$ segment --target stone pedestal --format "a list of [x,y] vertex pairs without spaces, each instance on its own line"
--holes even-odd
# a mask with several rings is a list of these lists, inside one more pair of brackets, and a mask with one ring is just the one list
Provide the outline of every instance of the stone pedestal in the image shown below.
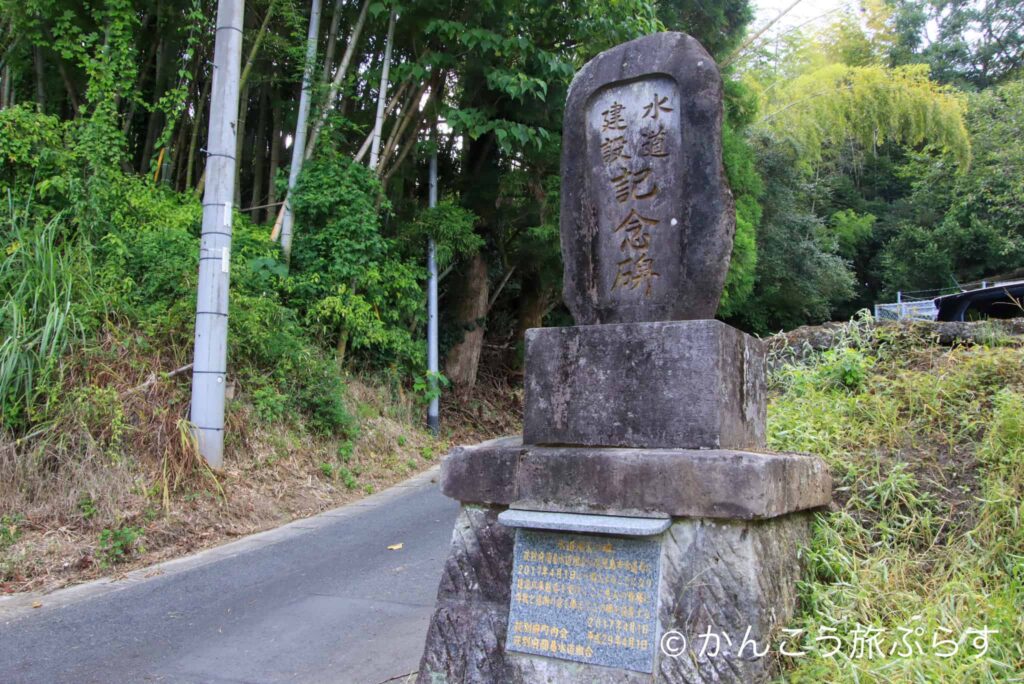
[[[500,507],[465,505],[457,520],[417,681],[421,684],[545,684],[684,683],[705,682],[747,684],[769,681],[771,657],[755,657],[749,644],[739,656],[744,638],[752,640],[759,654],[792,615],[799,573],[796,552],[809,541],[808,514],[796,513],[772,520],[739,520],[692,518],[675,520],[662,539],[661,576],[657,617],[660,628],[651,674],[505,650],[513,583],[514,530],[497,522]],[[729,634],[732,644],[723,641],[716,657],[701,656],[702,638],[709,626],[716,635]],[[683,636],[685,642],[673,639],[674,632]],[[661,651],[662,639],[671,655]]]
[[531,329],[526,334],[524,441],[535,444],[566,444],[596,446],[711,448],[756,448],[764,446],[765,399],[764,343],[716,320],[699,320]]
[[[693,321],[668,324],[632,324],[531,331],[527,354],[527,434],[551,434],[552,425],[560,425],[555,442],[577,441],[573,446],[534,445],[514,436],[454,450],[443,462],[441,484],[443,493],[462,502],[420,669],[419,682],[475,683],[662,682],[760,682],[769,679],[772,657],[761,655],[766,646],[778,651],[777,631],[793,615],[799,571],[798,550],[809,541],[809,510],[829,504],[832,484],[822,460],[806,455],[720,447],[722,442],[762,448],[764,404],[763,350],[758,342],[716,321]],[[628,586],[616,602],[617,580],[606,574],[564,584],[586,592],[611,590],[610,596],[581,610],[568,607],[570,594],[560,594],[555,573],[570,569],[578,554],[548,556],[515,570],[517,559],[535,561],[537,540],[515,541],[529,523],[564,546],[641,539],[657,542],[657,586],[648,593],[654,626],[641,650],[614,642],[641,644],[642,620],[614,612],[633,609]],[[637,370],[610,360],[609,340],[633,339],[633,359],[658,359],[659,369],[646,385]],[[669,435],[693,448],[593,446],[583,443],[600,428],[614,437],[591,441],[635,444],[655,435]],[[540,396],[559,390],[566,409],[561,424]],[[541,630],[534,639],[536,601],[565,598],[564,609],[542,604]],[[589,373],[602,387],[595,393],[586,392],[580,376]],[[638,414],[644,396],[660,410]],[[634,382],[630,392],[615,392],[614,384]],[[537,570],[552,574],[537,589]],[[594,411],[605,417],[602,426],[590,423]],[[593,651],[576,655],[581,638]]]

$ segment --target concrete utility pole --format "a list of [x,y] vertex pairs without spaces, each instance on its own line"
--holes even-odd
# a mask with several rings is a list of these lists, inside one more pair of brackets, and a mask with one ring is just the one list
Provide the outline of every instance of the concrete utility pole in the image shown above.
[[[389,71],[391,59],[393,38],[396,20],[396,12],[392,9],[390,16],[385,48],[375,124],[373,132],[373,139],[371,146],[369,168],[376,171],[379,160],[379,151],[382,128],[385,115],[386,98],[388,87]],[[410,106],[418,106],[417,102]]]
[[[431,237],[428,241],[428,381],[430,390],[432,394],[428,410],[428,427],[435,436],[439,433],[439,411],[438,380],[437,375],[439,370],[438,347],[438,273],[436,261],[436,247],[434,241]],[[437,203],[437,154],[435,150],[430,159],[429,170],[429,207],[434,208]]]
[[218,5],[206,168],[207,181],[204,193],[196,320],[191,411],[191,419],[201,455],[211,467],[220,468],[223,462],[223,441],[228,319],[228,300],[233,198],[235,188],[236,144],[244,0],[219,0]]
[[302,87],[296,128],[292,146],[292,156],[281,231],[281,245],[286,262],[290,260],[290,255],[293,232],[293,214],[291,206],[292,193],[302,166],[306,145],[306,130],[311,101],[312,80],[315,67],[321,5],[321,0],[312,0]]

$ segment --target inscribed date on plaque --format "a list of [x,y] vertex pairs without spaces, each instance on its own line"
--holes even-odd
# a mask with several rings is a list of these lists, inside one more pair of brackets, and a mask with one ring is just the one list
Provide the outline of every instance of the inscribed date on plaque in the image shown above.
[[625,538],[595,535],[570,534],[518,528],[516,533],[510,609],[505,650],[651,673],[658,638],[657,603],[660,568],[661,538]]

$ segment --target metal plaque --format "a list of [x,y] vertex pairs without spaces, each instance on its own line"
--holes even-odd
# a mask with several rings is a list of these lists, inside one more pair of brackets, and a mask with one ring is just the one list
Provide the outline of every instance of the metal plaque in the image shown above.
[[633,538],[540,531],[520,528],[516,532],[510,609],[506,643],[506,650],[648,673],[652,672],[656,645],[659,639],[657,617],[662,537]]

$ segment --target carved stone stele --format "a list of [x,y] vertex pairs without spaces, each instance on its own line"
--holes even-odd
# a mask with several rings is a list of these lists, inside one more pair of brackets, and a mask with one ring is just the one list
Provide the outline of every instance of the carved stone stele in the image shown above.
[[721,130],[723,111],[721,78],[715,62],[695,39],[683,33],[658,33],[627,42],[598,55],[578,72],[570,88],[565,109],[562,152],[561,241],[564,264],[564,299],[578,325],[714,318],[730,261],[736,216],[722,161]]

